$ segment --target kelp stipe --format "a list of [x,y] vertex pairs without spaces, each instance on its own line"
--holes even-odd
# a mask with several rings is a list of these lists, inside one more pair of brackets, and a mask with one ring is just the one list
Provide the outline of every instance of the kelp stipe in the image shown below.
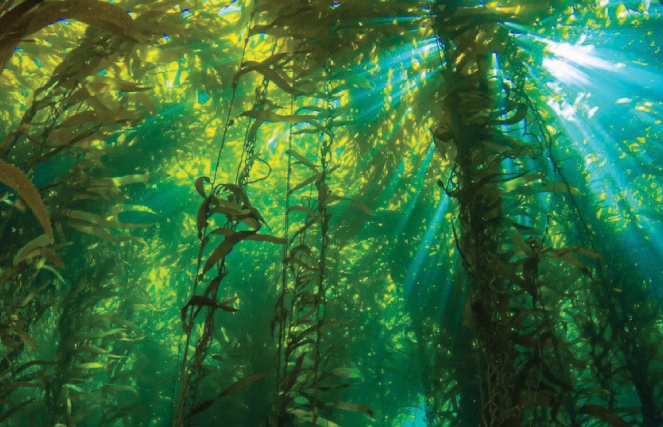
[[[458,348],[475,355],[477,375],[458,377],[451,373],[436,392],[455,400],[452,407],[466,418],[461,421],[493,426],[523,425],[529,422],[574,425],[588,416],[617,425],[628,425],[623,417],[631,415],[614,407],[615,396],[609,391],[615,380],[603,365],[594,367],[594,378],[577,384],[577,369],[583,370],[577,351],[579,340],[590,338],[584,344],[596,349],[597,338],[610,335],[629,344],[616,344],[623,354],[612,361],[627,370],[646,366],[650,363],[628,350],[640,348],[637,335],[623,332],[623,304],[606,282],[598,253],[576,200],[584,191],[569,184],[557,162],[554,147],[559,135],[553,136],[544,114],[526,92],[527,69],[525,60],[500,22],[520,18],[477,11],[470,20],[459,10],[451,14],[439,13],[437,29],[444,60],[446,115],[434,134],[441,147],[452,142],[456,151],[455,166],[448,181],[439,183],[448,195],[458,201],[459,213],[454,234],[468,277],[468,298],[463,316],[464,324],[474,335],[473,345],[482,352],[479,357],[467,341],[458,336]],[[638,368],[638,373],[632,376],[642,407],[644,424],[659,425],[660,419],[652,402],[651,387],[640,380],[643,368]],[[562,216],[579,216],[585,247],[568,246],[573,239],[552,238]],[[579,293],[586,297],[584,309],[577,306],[578,313],[588,309],[588,318],[574,317],[576,333],[570,333],[570,318],[561,310],[563,320],[557,317],[560,308],[570,303],[560,296]],[[595,322],[606,322],[588,304],[596,299],[608,315],[608,325],[596,332]],[[451,421],[448,415],[441,418],[435,408],[429,408],[428,417],[436,425]],[[518,123],[524,123],[522,133],[529,141],[516,139],[506,133]],[[604,391],[606,399],[591,401],[590,383]],[[562,199],[570,203],[572,210],[563,213],[553,211]],[[535,197],[540,193],[549,193],[546,205],[540,206]],[[488,74],[495,69],[510,75],[508,79]],[[453,394],[455,389],[462,395],[460,407]],[[593,357],[592,362],[605,364],[608,359]],[[563,273],[563,265],[572,267],[576,272]],[[468,369],[458,362],[456,374]],[[466,404],[482,403],[468,412]],[[476,388],[481,392],[481,400],[476,400]],[[584,394],[588,396],[579,402],[576,396]]]
[[[246,164],[239,163],[237,183],[217,183],[217,174],[222,156],[237,86],[236,81],[233,85],[233,94],[229,103],[223,135],[219,145],[214,178],[200,177],[196,179],[195,186],[197,192],[203,199],[198,209],[196,225],[200,242],[193,281],[193,285],[188,302],[181,308],[181,317],[185,338],[179,382],[179,391],[175,398],[177,402],[173,418],[173,426],[192,425],[197,415],[210,408],[215,401],[263,377],[264,373],[255,374],[241,378],[215,396],[205,396],[200,394],[201,384],[207,375],[204,364],[214,340],[215,320],[215,311],[219,309],[231,313],[239,310],[231,305],[241,297],[236,296],[222,302],[218,302],[220,286],[227,273],[226,258],[237,244],[244,240],[257,237],[264,221],[256,208],[251,205],[246,190],[253,160],[252,145],[255,140],[255,135],[247,137],[242,154],[242,158],[246,157]],[[210,230],[209,227],[220,214],[226,218],[223,226]],[[217,245],[205,259],[205,246],[212,242]],[[197,317],[202,311],[204,318],[201,327],[197,327]],[[250,228],[246,230],[237,230],[241,222]],[[196,343],[193,351],[190,356],[190,342]],[[248,37],[244,44],[243,59],[248,43]]]

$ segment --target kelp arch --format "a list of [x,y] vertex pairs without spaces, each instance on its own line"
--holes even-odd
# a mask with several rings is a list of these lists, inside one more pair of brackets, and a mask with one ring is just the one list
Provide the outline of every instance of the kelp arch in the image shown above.
[[[546,37],[572,38],[568,27],[597,32],[613,26],[646,30],[660,22],[648,2],[637,5],[539,0],[480,3],[432,1],[235,1],[230,3],[173,1],[29,0],[0,2],[0,88],[2,95],[0,158],[0,292],[0,421],[3,425],[104,426],[172,425],[321,426],[524,426],[663,425],[662,319],[656,298],[661,271],[617,261],[636,228],[615,225],[615,218],[640,223],[632,207],[613,208],[625,198],[607,189],[593,205],[589,164],[568,151],[578,134],[553,108],[555,96],[542,88],[542,58],[561,44]],[[660,166],[640,165],[650,183],[633,191],[657,200]],[[623,157],[656,159],[657,147],[641,144],[621,144]],[[660,120],[642,131],[650,140],[660,136]],[[647,218],[661,218],[657,206],[650,206]],[[637,111],[656,112],[651,101]]]

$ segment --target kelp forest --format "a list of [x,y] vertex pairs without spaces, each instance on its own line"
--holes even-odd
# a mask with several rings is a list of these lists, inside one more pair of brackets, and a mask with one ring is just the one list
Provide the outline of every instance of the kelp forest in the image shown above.
[[0,426],[249,426],[396,427],[663,426],[663,5],[651,0],[227,0],[0,0]]

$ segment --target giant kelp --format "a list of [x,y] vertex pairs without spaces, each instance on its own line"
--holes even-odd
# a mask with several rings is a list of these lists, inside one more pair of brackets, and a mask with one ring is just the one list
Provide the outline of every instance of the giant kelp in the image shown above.
[[[632,143],[627,134],[615,145],[627,175],[640,170],[631,190],[606,190],[594,204],[596,163],[582,146],[597,148],[589,133],[569,120],[562,95],[549,91],[550,52],[567,52],[547,38],[572,39],[572,24],[586,29],[645,28],[656,17],[645,6],[513,1],[475,5],[466,2],[306,1],[108,3],[84,0],[0,3],[0,34],[1,90],[19,102],[2,105],[0,117],[7,126],[0,147],[2,197],[0,419],[6,424],[101,425],[419,425],[425,417],[429,425],[661,425],[661,306],[651,303],[660,271],[648,260],[656,251],[656,205],[637,211],[629,202],[648,197],[656,201],[659,169],[640,164],[660,157],[656,144],[646,144],[661,134],[654,118]],[[655,113],[654,103],[634,97],[617,99],[640,113]],[[595,113],[578,95],[572,107],[588,121]],[[637,252],[643,261],[628,263],[625,250]]]

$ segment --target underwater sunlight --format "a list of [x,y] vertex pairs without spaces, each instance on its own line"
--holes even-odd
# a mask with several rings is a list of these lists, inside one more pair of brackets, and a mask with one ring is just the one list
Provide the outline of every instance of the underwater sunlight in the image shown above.
[[112,427],[260,426],[395,427],[663,426],[663,7],[653,0],[506,0],[502,1],[410,0],[213,0],[172,2],[157,0],[0,0],[0,426]]

